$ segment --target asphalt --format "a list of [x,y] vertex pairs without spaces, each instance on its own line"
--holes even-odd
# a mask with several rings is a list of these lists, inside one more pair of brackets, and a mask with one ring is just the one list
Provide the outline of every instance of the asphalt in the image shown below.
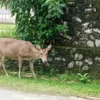
[[80,98],[72,96],[67,97],[59,96],[56,95],[56,96],[41,94],[31,94],[23,92],[16,91],[5,89],[0,89],[0,100],[88,100],[86,99]]

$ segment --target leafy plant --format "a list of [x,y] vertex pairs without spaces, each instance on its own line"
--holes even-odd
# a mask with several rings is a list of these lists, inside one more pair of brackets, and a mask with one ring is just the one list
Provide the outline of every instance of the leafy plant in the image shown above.
[[64,11],[63,11],[66,6],[66,0],[15,0],[17,1],[11,0],[3,0],[1,1],[0,2],[2,4],[7,5],[10,10],[11,10],[12,16],[16,15],[16,33],[20,35],[21,38],[25,40],[29,40],[33,42],[34,43],[38,44],[43,43],[41,44],[48,43],[49,43],[56,39],[59,33],[61,32],[65,34],[67,34],[68,27],[64,25],[62,19],[61,19],[64,13]]
[[55,68],[51,68],[50,70],[50,74],[48,75],[52,76],[55,76],[56,75],[56,71]]
[[48,15],[45,17],[49,18],[53,18],[57,17],[60,18],[61,16],[59,15],[63,15],[63,10],[62,9],[66,6],[65,3],[61,3],[61,0],[46,0],[42,6],[44,7],[47,6],[48,8]]
[[89,82],[90,80],[90,75],[89,77],[88,73],[83,74],[79,73],[77,73],[77,75],[79,79],[80,82],[85,83]]

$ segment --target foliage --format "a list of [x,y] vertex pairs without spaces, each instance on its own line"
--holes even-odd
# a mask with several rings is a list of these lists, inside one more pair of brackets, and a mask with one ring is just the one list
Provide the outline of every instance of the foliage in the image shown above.
[[58,77],[59,81],[63,83],[64,84],[65,84],[69,81],[73,81],[77,78],[76,77],[73,73],[66,72],[63,74],[59,74]]
[[79,76],[79,81],[83,83],[86,83],[90,81],[90,75],[89,77],[88,73],[83,74],[79,73],[77,73],[78,78]]
[[56,71],[55,68],[51,68],[50,70],[50,74],[48,75],[52,76],[55,76],[56,75]]
[[[51,66],[43,66],[45,65],[41,66],[42,65],[38,66],[35,66],[35,68],[37,71],[38,75],[45,75],[49,77],[56,76],[57,74],[57,72],[54,66],[50,65]],[[34,63],[37,65],[37,62]]]
[[12,13],[12,16],[16,15],[16,25],[17,27],[16,32],[17,34],[21,34],[20,37],[26,40],[29,40],[35,43],[47,43],[51,42],[57,38],[58,34],[61,32],[65,34],[67,34],[66,33],[68,29],[67,25],[64,25],[62,20],[61,19],[63,15],[63,10],[66,6],[65,4],[65,0],[15,0],[17,1],[11,0],[2,0],[1,3],[7,4],[10,9]]
[[62,5],[61,0],[46,0],[42,6],[44,7],[47,6],[48,8],[48,15],[45,17],[49,18],[53,18],[57,17],[60,18],[60,15],[64,14],[63,13],[62,8],[65,7],[65,4],[63,4]]

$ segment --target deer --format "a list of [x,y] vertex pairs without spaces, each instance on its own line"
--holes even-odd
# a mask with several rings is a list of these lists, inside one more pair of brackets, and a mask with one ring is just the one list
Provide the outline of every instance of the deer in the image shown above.
[[35,78],[37,78],[35,74],[34,69],[33,62],[37,59],[41,59],[43,63],[47,62],[48,54],[49,50],[50,51],[52,47],[51,43],[50,46],[49,44],[47,48],[41,48],[39,45],[35,46],[29,41],[14,39],[16,38],[0,38],[0,58],[1,66],[3,69],[7,77],[8,77],[8,74],[5,67],[5,63],[4,63],[6,58],[13,60],[17,60],[18,62],[19,71],[18,73],[18,77],[21,78],[21,70],[23,61],[25,60],[29,62],[30,70],[31,68],[33,78],[37,79]]

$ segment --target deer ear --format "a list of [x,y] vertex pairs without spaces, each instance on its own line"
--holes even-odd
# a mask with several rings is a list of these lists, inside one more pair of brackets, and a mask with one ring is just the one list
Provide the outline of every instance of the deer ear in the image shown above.
[[51,43],[47,48],[48,51],[51,50],[52,46]]
[[36,49],[39,50],[41,49],[39,45],[36,45]]

